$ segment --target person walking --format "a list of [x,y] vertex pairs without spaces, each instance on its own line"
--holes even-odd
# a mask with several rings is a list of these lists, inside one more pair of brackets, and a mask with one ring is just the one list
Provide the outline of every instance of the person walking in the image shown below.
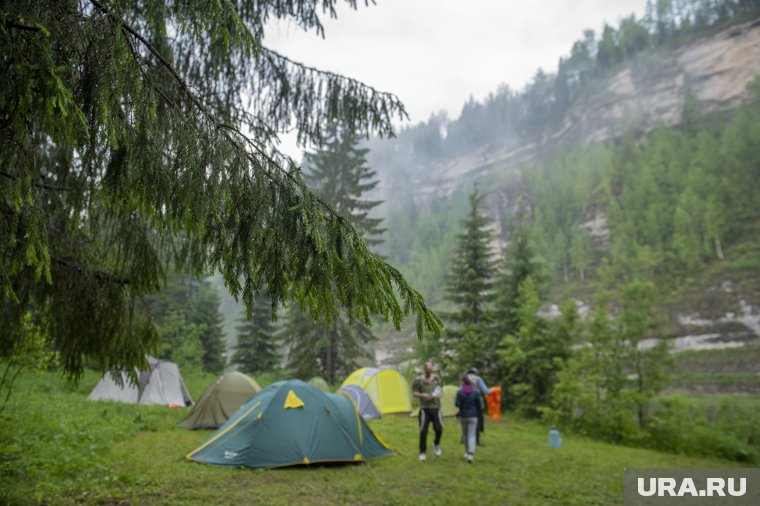
[[458,415],[461,427],[461,441],[465,446],[465,458],[469,464],[473,462],[475,450],[477,445],[476,441],[478,428],[478,416],[480,401],[480,395],[475,389],[468,374],[463,374],[460,380],[461,385],[456,395],[455,406],[459,408]]
[[491,394],[491,390],[487,386],[482,378],[478,369],[473,367],[468,370],[467,374],[470,380],[473,389],[477,392],[479,401],[477,417],[478,421],[476,441],[478,445],[482,444],[480,440],[482,431],[484,433],[484,413],[486,408],[484,396]]
[[443,386],[440,377],[433,374],[433,362],[426,362],[423,374],[415,379],[412,385],[412,395],[420,400],[420,407],[418,416],[419,430],[419,460],[423,463],[426,459],[428,425],[432,423],[435,434],[434,443],[434,453],[437,458],[442,455],[440,445],[443,429],[443,420],[440,408],[440,400],[443,396]]

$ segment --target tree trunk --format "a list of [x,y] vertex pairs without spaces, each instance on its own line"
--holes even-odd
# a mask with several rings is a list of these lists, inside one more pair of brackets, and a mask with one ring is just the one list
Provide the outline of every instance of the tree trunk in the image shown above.
[[331,385],[335,384],[336,380],[336,367],[337,351],[336,349],[337,345],[336,341],[337,331],[337,320],[335,320],[330,327],[328,339],[327,360],[327,382]]
[[332,337],[329,335],[331,330],[327,330],[328,335],[327,344],[325,351],[325,364],[324,371],[325,379],[330,383],[331,381],[333,368]]
[[717,256],[720,260],[724,260],[724,256],[720,239],[717,235],[714,238],[715,251]]
[[[638,392],[639,394],[643,395],[644,387],[644,380],[642,372],[642,366],[641,362],[642,358],[639,352],[637,352],[636,365]],[[645,404],[641,400],[637,400],[638,414],[638,419],[639,427],[643,428],[645,424]]]

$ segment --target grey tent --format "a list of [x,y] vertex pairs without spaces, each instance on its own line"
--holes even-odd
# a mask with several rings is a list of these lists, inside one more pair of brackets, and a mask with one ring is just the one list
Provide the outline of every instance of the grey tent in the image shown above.
[[178,427],[190,429],[215,429],[224,423],[244,404],[262,388],[251,378],[243,373],[232,372],[221,376],[205,390],[198,402],[186,419],[179,423]]
[[349,384],[341,387],[337,392],[347,396],[351,399],[360,415],[365,419],[376,419],[381,418],[381,414],[374,404],[369,395],[359,385]]
[[177,364],[148,356],[146,359],[148,363],[148,370],[138,370],[138,385],[134,385],[129,382],[126,372],[122,372],[122,387],[117,384],[110,372],[106,373],[87,398],[91,400],[108,400],[129,403],[165,405],[172,407],[188,406],[194,403],[183,381]]

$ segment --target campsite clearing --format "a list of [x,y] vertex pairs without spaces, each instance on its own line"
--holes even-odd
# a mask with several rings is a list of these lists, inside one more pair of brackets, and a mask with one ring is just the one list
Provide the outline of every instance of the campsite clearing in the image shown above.
[[[202,443],[213,431],[188,431],[174,427],[191,410],[90,401],[85,398],[99,377],[88,373],[78,387],[69,386],[55,374],[25,374],[20,377],[9,406],[0,416],[0,503],[21,504],[262,504],[266,505],[315,504],[405,505],[427,501],[439,504],[458,503],[464,495],[481,504],[622,504],[622,475],[624,467],[729,467],[737,464],[716,459],[694,458],[607,444],[564,433],[562,450],[549,450],[547,443],[548,426],[509,417],[488,424],[483,447],[478,448],[474,465],[466,464],[458,441],[459,431],[454,419],[446,419],[441,459],[429,454],[427,463],[417,461],[417,421],[405,415],[389,415],[368,424],[399,454],[367,463],[259,470],[224,468],[190,462],[183,457]],[[196,398],[215,377],[183,371],[189,391]]]

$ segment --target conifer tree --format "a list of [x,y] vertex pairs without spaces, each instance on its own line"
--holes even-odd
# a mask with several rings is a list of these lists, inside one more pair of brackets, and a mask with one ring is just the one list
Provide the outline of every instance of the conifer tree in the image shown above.
[[530,276],[539,296],[543,293],[544,276],[540,261],[533,248],[530,232],[527,225],[522,223],[510,238],[510,242],[505,251],[500,271],[494,282],[494,297],[495,301],[494,314],[494,328],[499,339],[511,334],[515,334],[520,324],[518,300],[520,296],[520,286]]
[[224,325],[223,316],[220,309],[221,297],[215,288],[209,281],[203,281],[194,297],[193,303],[188,316],[190,321],[199,325],[203,325],[204,329],[200,336],[203,352],[202,361],[203,369],[208,372],[219,374],[223,371],[226,364],[225,352]]
[[339,129],[336,124],[331,124],[327,131],[324,146],[316,152],[306,153],[304,167],[304,179],[309,188],[332,206],[335,211],[348,219],[352,225],[362,236],[366,244],[371,246],[380,244],[383,240],[379,237],[386,230],[381,227],[382,218],[370,217],[369,213],[383,202],[361,198],[377,186],[376,172],[368,166],[366,157],[370,149],[359,147],[359,138],[352,132]]
[[272,371],[279,363],[279,357],[277,343],[272,323],[270,301],[263,296],[259,296],[251,314],[244,314],[237,329],[237,343],[233,357],[232,362],[238,365],[243,372],[253,374]]
[[160,358],[177,362],[180,367],[198,369],[202,366],[203,349],[201,341],[201,336],[205,329],[204,323],[199,325],[188,321],[184,313],[173,309],[158,323],[158,332],[161,345],[159,352]]
[[550,397],[557,379],[557,373],[568,356],[571,343],[571,330],[577,318],[574,304],[564,304],[562,317],[553,324],[539,314],[541,299],[535,281],[529,274],[519,285],[515,311],[517,326],[516,331],[503,337],[499,347],[499,382],[508,386],[510,394],[506,400],[508,404],[517,405],[521,412],[529,416],[536,416],[540,409],[549,405]]
[[642,346],[645,340],[656,336],[655,332],[663,327],[663,320],[656,307],[657,291],[652,283],[635,281],[622,289],[621,310],[615,321],[620,338],[626,345],[626,365],[631,379],[632,401],[636,408],[637,420],[641,428],[649,422],[649,408],[667,382],[668,368],[673,364],[669,352],[669,341],[661,339],[653,346]]
[[[366,163],[367,149],[358,147],[358,139],[350,132],[341,130],[335,125],[331,125],[326,134],[326,142],[323,149],[306,155],[304,179],[312,190],[350,221],[355,230],[359,231],[368,245],[376,245],[381,242],[380,235],[384,230],[381,226],[382,219],[369,216],[371,210],[382,202],[361,198],[376,186],[375,173]],[[330,384],[334,384],[340,375],[348,374],[355,368],[358,358],[369,355],[366,345],[376,338],[363,321],[349,321],[337,314],[332,315],[331,321],[318,321],[304,314],[295,314],[301,310],[293,306],[285,339],[290,348],[289,365],[305,377],[318,374],[324,377]],[[341,290],[345,287],[335,286],[334,290]]]
[[[199,328],[201,347],[197,358],[203,370],[217,374],[221,373],[225,365],[225,348],[223,324],[223,317],[220,310],[221,298],[213,285],[208,281],[202,281],[192,276],[178,275],[171,277],[161,291],[146,298],[153,320],[160,326],[174,313],[180,314],[182,322],[194,324]],[[168,353],[164,335],[159,332],[160,347]],[[170,346],[175,347],[181,344],[181,331]]]
[[494,239],[494,235],[490,228],[492,220],[480,211],[485,197],[475,186],[469,196],[469,208],[467,216],[460,222],[463,230],[457,237],[450,268],[446,281],[445,298],[454,308],[445,316],[449,323],[444,337],[441,342],[440,358],[449,369],[449,374],[455,374],[466,367],[487,367],[491,344],[490,326],[492,321],[490,303],[493,297],[491,289],[495,266],[491,244]]
[[0,80],[3,96],[0,106],[0,325],[0,356],[11,354],[21,337],[23,316],[31,309],[47,312],[45,334],[60,355],[63,372],[78,378],[88,357],[102,369],[134,369],[157,344],[156,328],[141,299],[160,288],[169,266],[199,276],[218,269],[232,295],[250,306],[265,286],[276,307],[289,300],[299,301],[322,318],[343,309],[348,319],[369,322],[370,314],[392,320],[397,329],[410,311],[417,316],[417,332],[438,331],[442,323],[397,270],[372,253],[349,221],[307,188],[294,164],[276,150],[278,132],[296,130],[301,145],[320,145],[327,126],[334,122],[359,135],[392,133],[392,119],[406,116],[399,99],[351,79],[300,64],[262,45],[265,23],[274,19],[290,20],[298,26],[324,36],[321,15],[335,15],[335,1],[257,2],[57,0],[22,0],[4,3],[0,13],[0,54],[6,67]]
[[573,234],[571,239],[569,255],[573,265],[578,270],[580,282],[584,282],[586,277],[586,271],[592,263],[594,254],[593,247],[593,238],[587,229],[583,228],[578,228],[573,230]]

